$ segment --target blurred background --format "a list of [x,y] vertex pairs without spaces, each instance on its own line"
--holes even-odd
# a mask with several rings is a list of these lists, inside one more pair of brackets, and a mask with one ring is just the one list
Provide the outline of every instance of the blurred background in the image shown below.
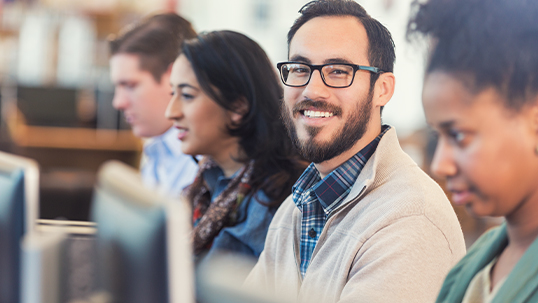
[[[90,1],[69,0],[0,0],[0,149],[36,159],[41,167],[40,217],[46,219],[88,220],[88,214],[97,168],[107,159],[116,159],[138,168],[142,143],[132,135],[121,114],[112,108],[113,89],[109,75],[108,39],[126,25],[148,15],[168,11],[176,12],[190,21],[198,32],[225,29],[240,31],[258,42],[266,51],[274,63],[287,59],[286,33],[298,14],[298,10],[309,1],[301,0],[97,0]],[[396,45],[396,93],[383,112],[384,122],[395,126],[404,149],[426,172],[436,144],[426,127],[421,102],[423,72],[426,59],[426,45],[409,44],[404,37],[411,0],[358,0],[371,15],[381,21],[391,32]],[[463,209],[456,209],[469,245],[487,228],[498,223],[495,219],[471,219]]]

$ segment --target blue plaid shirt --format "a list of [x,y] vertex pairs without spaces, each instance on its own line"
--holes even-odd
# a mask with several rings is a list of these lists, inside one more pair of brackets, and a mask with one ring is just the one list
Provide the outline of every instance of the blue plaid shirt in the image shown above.
[[383,125],[381,133],[376,138],[360,151],[340,166],[333,171],[322,180],[320,174],[312,162],[295,184],[292,190],[292,199],[302,213],[302,219],[300,243],[300,256],[301,260],[300,271],[303,278],[309,265],[314,250],[327,219],[338,206],[340,206],[349,193],[364,166],[368,160],[375,151],[379,142],[382,137],[391,127],[387,125]]

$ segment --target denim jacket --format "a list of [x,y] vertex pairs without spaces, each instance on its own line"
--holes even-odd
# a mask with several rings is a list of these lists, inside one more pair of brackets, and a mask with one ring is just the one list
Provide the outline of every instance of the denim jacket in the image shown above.
[[[237,222],[235,226],[224,227],[214,239],[212,246],[203,259],[205,261],[211,258],[216,252],[231,252],[246,255],[257,259],[263,250],[266,237],[269,225],[276,211],[276,207],[267,207],[259,202],[269,203],[270,201],[263,191],[257,191],[246,196],[237,211]],[[211,193],[211,202],[223,191],[234,176],[225,178],[223,171],[217,167],[204,172],[204,178],[208,185]]]

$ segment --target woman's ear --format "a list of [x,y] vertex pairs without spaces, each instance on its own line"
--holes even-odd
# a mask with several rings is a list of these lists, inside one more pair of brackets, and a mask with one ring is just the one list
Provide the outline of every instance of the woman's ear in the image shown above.
[[532,126],[532,127],[534,131],[537,135],[538,137],[538,95],[534,97],[534,101],[530,104],[530,108],[525,110],[529,113]]
[[534,150],[536,155],[538,155],[538,95],[536,95],[533,102],[532,103],[529,111],[531,116],[531,121],[532,129],[535,135],[536,139],[534,143]]
[[245,97],[241,97],[235,102],[234,106],[234,110],[229,111],[231,120],[234,124],[239,124],[243,118],[244,115],[248,112],[249,108],[248,102]]

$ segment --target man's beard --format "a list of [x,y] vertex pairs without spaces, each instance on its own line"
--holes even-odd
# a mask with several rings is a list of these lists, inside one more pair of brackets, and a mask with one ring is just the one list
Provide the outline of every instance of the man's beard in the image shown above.
[[331,105],[325,102],[307,99],[295,105],[291,115],[284,101],[282,104],[282,115],[284,123],[291,139],[299,153],[305,160],[315,163],[320,163],[332,159],[349,150],[362,138],[366,131],[371,117],[371,107],[373,95],[373,90],[371,90],[365,100],[357,104],[357,108],[352,112],[344,125],[335,135],[331,141],[325,142],[315,142],[315,136],[321,131],[323,127],[304,126],[310,138],[302,141],[298,138],[297,131],[294,123],[292,117],[301,114],[298,112],[307,108],[314,107],[318,110],[332,112],[336,115],[342,115],[342,108]]

